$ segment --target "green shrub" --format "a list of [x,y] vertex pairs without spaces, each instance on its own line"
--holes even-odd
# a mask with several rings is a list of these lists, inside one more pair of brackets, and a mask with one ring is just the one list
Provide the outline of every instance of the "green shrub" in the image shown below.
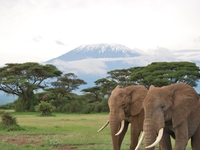
[[35,105],[35,109],[37,112],[41,112],[42,115],[50,115],[57,109],[48,102],[42,101],[41,102],[41,103],[36,106]]
[[14,103],[8,103],[6,104],[2,105],[1,104],[0,109],[8,110],[9,109],[14,109],[15,107],[14,108]]
[[1,111],[0,113],[2,121],[2,123],[1,121],[2,126],[17,126],[18,125],[17,122],[16,118],[9,113],[10,112]]

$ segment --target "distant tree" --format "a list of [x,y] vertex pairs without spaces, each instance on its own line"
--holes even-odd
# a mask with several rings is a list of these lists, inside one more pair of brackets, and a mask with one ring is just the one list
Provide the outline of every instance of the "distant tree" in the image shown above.
[[[87,95],[90,99],[90,103],[92,101],[92,102],[97,101],[101,101],[100,100],[101,91],[99,86],[94,86],[94,87],[83,89],[81,91],[86,93],[89,95]],[[93,99],[95,100],[93,101],[92,99]]]
[[51,82],[51,87],[47,89],[46,95],[43,96],[44,99],[45,97],[50,98],[47,100],[52,100],[51,102],[56,108],[60,108],[60,105],[66,105],[64,104],[69,103],[70,100],[74,100],[74,94],[72,92],[73,90],[77,90],[78,89],[80,85],[86,84],[86,82],[84,80],[80,79],[73,73],[67,73],[57,78],[57,80],[53,82]]
[[182,82],[186,83],[192,86],[193,87],[197,86],[197,83],[200,78],[200,69],[195,63],[189,62],[155,62],[145,67],[138,67],[134,68],[130,79],[133,81],[137,82],[137,84],[145,85],[148,89],[150,85],[160,86],[158,87],[163,86],[175,83]]
[[130,79],[130,76],[132,73],[131,67],[130,69],[120,69],[112,70],[106,73],[110,75],[106,78],[109,79],[111,80],[109,81],[114,81],[123,87],[124,87],[134,84]]
[[95,86],[90,88],[84,89],[81,91],[86,93],[85,95],[84,93],[85,100],[86,98],[85,104],[82,111],[83,113],[100,112],[107,112],[108,110],[107,98],[104,98],[102,93],[101,91],[101,87],[99,86]]
[[0,69],[0,89],[8,94],[13,94],[18,96],[17,104],[17,111],[34,111],[34,106],[37,105],[36,99],[34,94],[34,90],[35,91],[39,89],[44,89],[48,84],[47,79],[57,77],[59,76],[63,73],[54,66],[49,64],[43,65],[33,62],[28,62],[26,63],[21,64],[15,63],[9,63],[5,66],[1,68]]
[[96,86],[99,86],[100,88],[101,93],[103,97],[109,97],[109,96],[111,92],[118,84],[115,80],[104,78],[100,79],[95,81]]
[[55,94],[59,94],[60,96],[64,96],[70,93],[74,90],[77,90],[80,85],[86,84],[86,82],[84,80],[80,79],[73,73],[67,73],[63,75],[62,76],[57,78],[57,81],[53,82],[51,82],[52,87],[46,90],[53,92]]
[[132,72],[132,68],[128,68],[130,69],[120,69],[112,70],[106,73],[109,75],[105,78],[102,78],[95,81],[96,86],[99,86],[100,88],[101,93],[105,96],[103,97],[108,97],[113,89],[118,85],[122,85],[120,86],[124,87],[135,84],[131,79],[130,81],[130,77]]
[[42,101],[37,105],[36,104],[35,109],[37,112],[41,112],[41,115],[46,115],[44,116],[49,115],[50,115],[57,109],[48,102]]

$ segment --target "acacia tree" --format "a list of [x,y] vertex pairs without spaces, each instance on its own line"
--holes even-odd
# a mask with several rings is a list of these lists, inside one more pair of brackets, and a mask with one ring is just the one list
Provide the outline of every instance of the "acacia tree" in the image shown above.
[[145,86],[149,89],[150,85],[159,86],[163,86],[175,83],[182,82],[186,83],[193,87],[197,87],[197,83],[200,78],[200,69],[195,63],[189,62],[155,62],[145,67],[140,67],[134,68],[131,76],[131,80],[138,84],[140,84]]
[[96,86],[99,86],[100,87],[100,91],[103,97],[108,97],[113,89],[119,84],[120,83],[118,83],[113,79],[109,78],[111,79],[105,78],[100,79],[95,81]]
[[57,93],[61,94],[62,96],[66,95],[70,93],[74,90],[78,89],[79,86],[83,84],[87,84],[86,83],[84,80],[80,79],[73,73],[67,73],[57,78],[57,81],[53,82],[51,82],[51,88],[47,89],[47,90],[52,92],[56,94]]
[[105,98],[109,97],[109,96],[111,92],[117,85],[122,85],[120,86],[125,87],[129,85],[134,84],[133,81],[130,80],[130,76],[132,72],[132,68],[128,69],[120,69],[112,70],[106,73],[110,75],[105,78],[102,78],[95,81],[95,86],[87,89],[83,89],[82,91],[89,93],[96,96],[96,97],[100,95]]
[[60,76],[63,73],[54,66],[49,64],[43,65],[33,62],[28,62],[26,63],[21,64],[15,63],[9,63],[4,66],[4,67],[0,68],[0,89],[8,94],[13,94],[18,96],[17,104],[16,105],[18,106],[17,111],[30,111],[34,110],[34,106],[38,103],[33,100],[35,100],[34,91],[35,91],[39,89],[44,89],[48,84],[48,83],[46,79],[52,78]]
[[110,81],[114,81],[123,87],[130,86],[128,85],[132,85],[134,84],[130,79],[130,77],[132,73],[132,68],[128,68],[130,69],[120,69],[112,70],[108,72],[106,72],[110,75],[106,78],[110,80]]
[[53,93],[54,98],[54,101],[52,101],[52,104],[57,107],[61,106],[59,105],[64,105],[66,102],[66,100],[70,100],[74,99],[74,94],[72,92],[73,90],[77,90],[78,89],[80,85],[85,84],[87,83],[84,80],[80,79],[73,73],[67,73],[57,78],[57,80],[53,82],[51,82],[51,87],[45,90],[49,91],[45,94],[48,95],[51,93]]
[[101,91],[99,86],[94,86],[94,87],[83,89],[81,91],[89,94],[86,96],[89,97],[90,101],[91,102],[95,100],[96,101],[100,101],[100,99]]

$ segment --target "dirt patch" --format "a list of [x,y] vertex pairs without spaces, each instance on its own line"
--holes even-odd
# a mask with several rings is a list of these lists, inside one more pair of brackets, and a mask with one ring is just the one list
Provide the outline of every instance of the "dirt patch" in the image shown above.
[[[16,136],[8,135],[0,135],[0,141],[3,142],[4,142],[20,146],[23,145],[32,145],[36,146],[44,143],[45,136],[35,135],[20,135]],[[52,149],[54,150],[76,150],[72,148],[66,145],[67,146],[59,146],[55,148]]]
[[58,148],[53,150],[76,150],[71,148],[72,147],[67,146],[63,146],[61,147],[56,147]]

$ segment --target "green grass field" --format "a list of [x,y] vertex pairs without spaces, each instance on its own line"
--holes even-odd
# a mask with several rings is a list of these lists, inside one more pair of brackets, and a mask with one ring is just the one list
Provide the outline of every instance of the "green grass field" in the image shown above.
[[[70,114],[54,113],[54,116],[48,117],[42,117],[37,113],[18,113],[12,112],[12,115],[16,117],[19,125],[21,126],[23,130],[17,131],[10,131],[0,130],[0,147],[4,150],[64,150],[61,148],[67,145],[74,149],[79,150],[112,150],[112,144],[109,127],[106,128],[98,134],[97,131],[106,122],[108,118],[108,114],[91,114],[87,115],[83,114]],[[122,150],[126,150],[129,149],[130,139],[130,132],[128,131],[123,142],[122,146]],[[186,150],[192,150],[189,145]],[[140,148],[143,149],[143,146]]]

